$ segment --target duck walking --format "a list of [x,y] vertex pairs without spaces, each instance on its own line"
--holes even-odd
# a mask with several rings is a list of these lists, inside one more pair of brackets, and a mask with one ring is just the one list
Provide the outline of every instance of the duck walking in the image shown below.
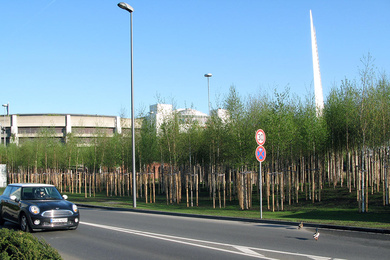
[[303,227],[303,222],[300,222],[299,226],[298,224],[298,229],[304,228]]
[[313,234],[313,238],[317,241],[320,235],[319,231],[318,233],[318,228],[316,228],[316,232]]

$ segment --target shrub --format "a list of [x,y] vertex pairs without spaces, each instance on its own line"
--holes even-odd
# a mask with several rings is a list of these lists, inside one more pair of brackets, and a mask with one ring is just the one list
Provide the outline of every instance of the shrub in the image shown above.
[[62,259],[57,250],[53,248],[46,242],[35,237],[31,234],[20,231],[10,230],[6,228],[2,228],[0,231],[0,259],[4,260],[13,259],[40,260],[41,259]]

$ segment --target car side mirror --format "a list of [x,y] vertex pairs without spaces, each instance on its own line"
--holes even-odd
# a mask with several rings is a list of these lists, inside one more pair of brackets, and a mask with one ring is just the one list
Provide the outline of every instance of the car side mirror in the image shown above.
[[11,195],[10,198],[12,200],[16,202],[18,202],[19,201],[15,195]]
[[61,196],[66,200],[68,199],[68,196],[66,195]]

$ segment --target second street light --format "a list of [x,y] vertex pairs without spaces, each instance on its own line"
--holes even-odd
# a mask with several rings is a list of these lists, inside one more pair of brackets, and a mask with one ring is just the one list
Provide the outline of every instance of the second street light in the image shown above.
[[206,74],[203,76],[206,77],[208,81],[208,113],[210,117],[210,91],[209,78],[212,77],[212,74],[210,73]]
[[134,10],[131,6],[126,3],[122,2],[121,2],[117,4],[120,8],[125,10],[129,12],[130,14],[130,44],[131,76],[131,111],[132,133],[132,167],[133,189],[133,207],[136,208],[136,197],[137,193],[136,184],[136,174],[135,153],[135,128],[134,107],[134,101],[133,80],[133,40],[132,19],[132,13]]
[[[5,113],[4,116],[4,124],[3,128],[4,134],[4,146],[6,146],[6,134],[5,119]],[[9,113],[9,103],[1,105],[5,108],[6,108],[7,114],[8,117]]]

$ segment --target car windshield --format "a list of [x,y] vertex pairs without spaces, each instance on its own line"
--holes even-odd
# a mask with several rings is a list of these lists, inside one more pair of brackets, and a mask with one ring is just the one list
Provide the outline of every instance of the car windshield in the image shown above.
[[49,187],[51,186],[47,187],[23,187],[22,194],[22,200],[56,200],[63,199],[61,195],[55,187]]

